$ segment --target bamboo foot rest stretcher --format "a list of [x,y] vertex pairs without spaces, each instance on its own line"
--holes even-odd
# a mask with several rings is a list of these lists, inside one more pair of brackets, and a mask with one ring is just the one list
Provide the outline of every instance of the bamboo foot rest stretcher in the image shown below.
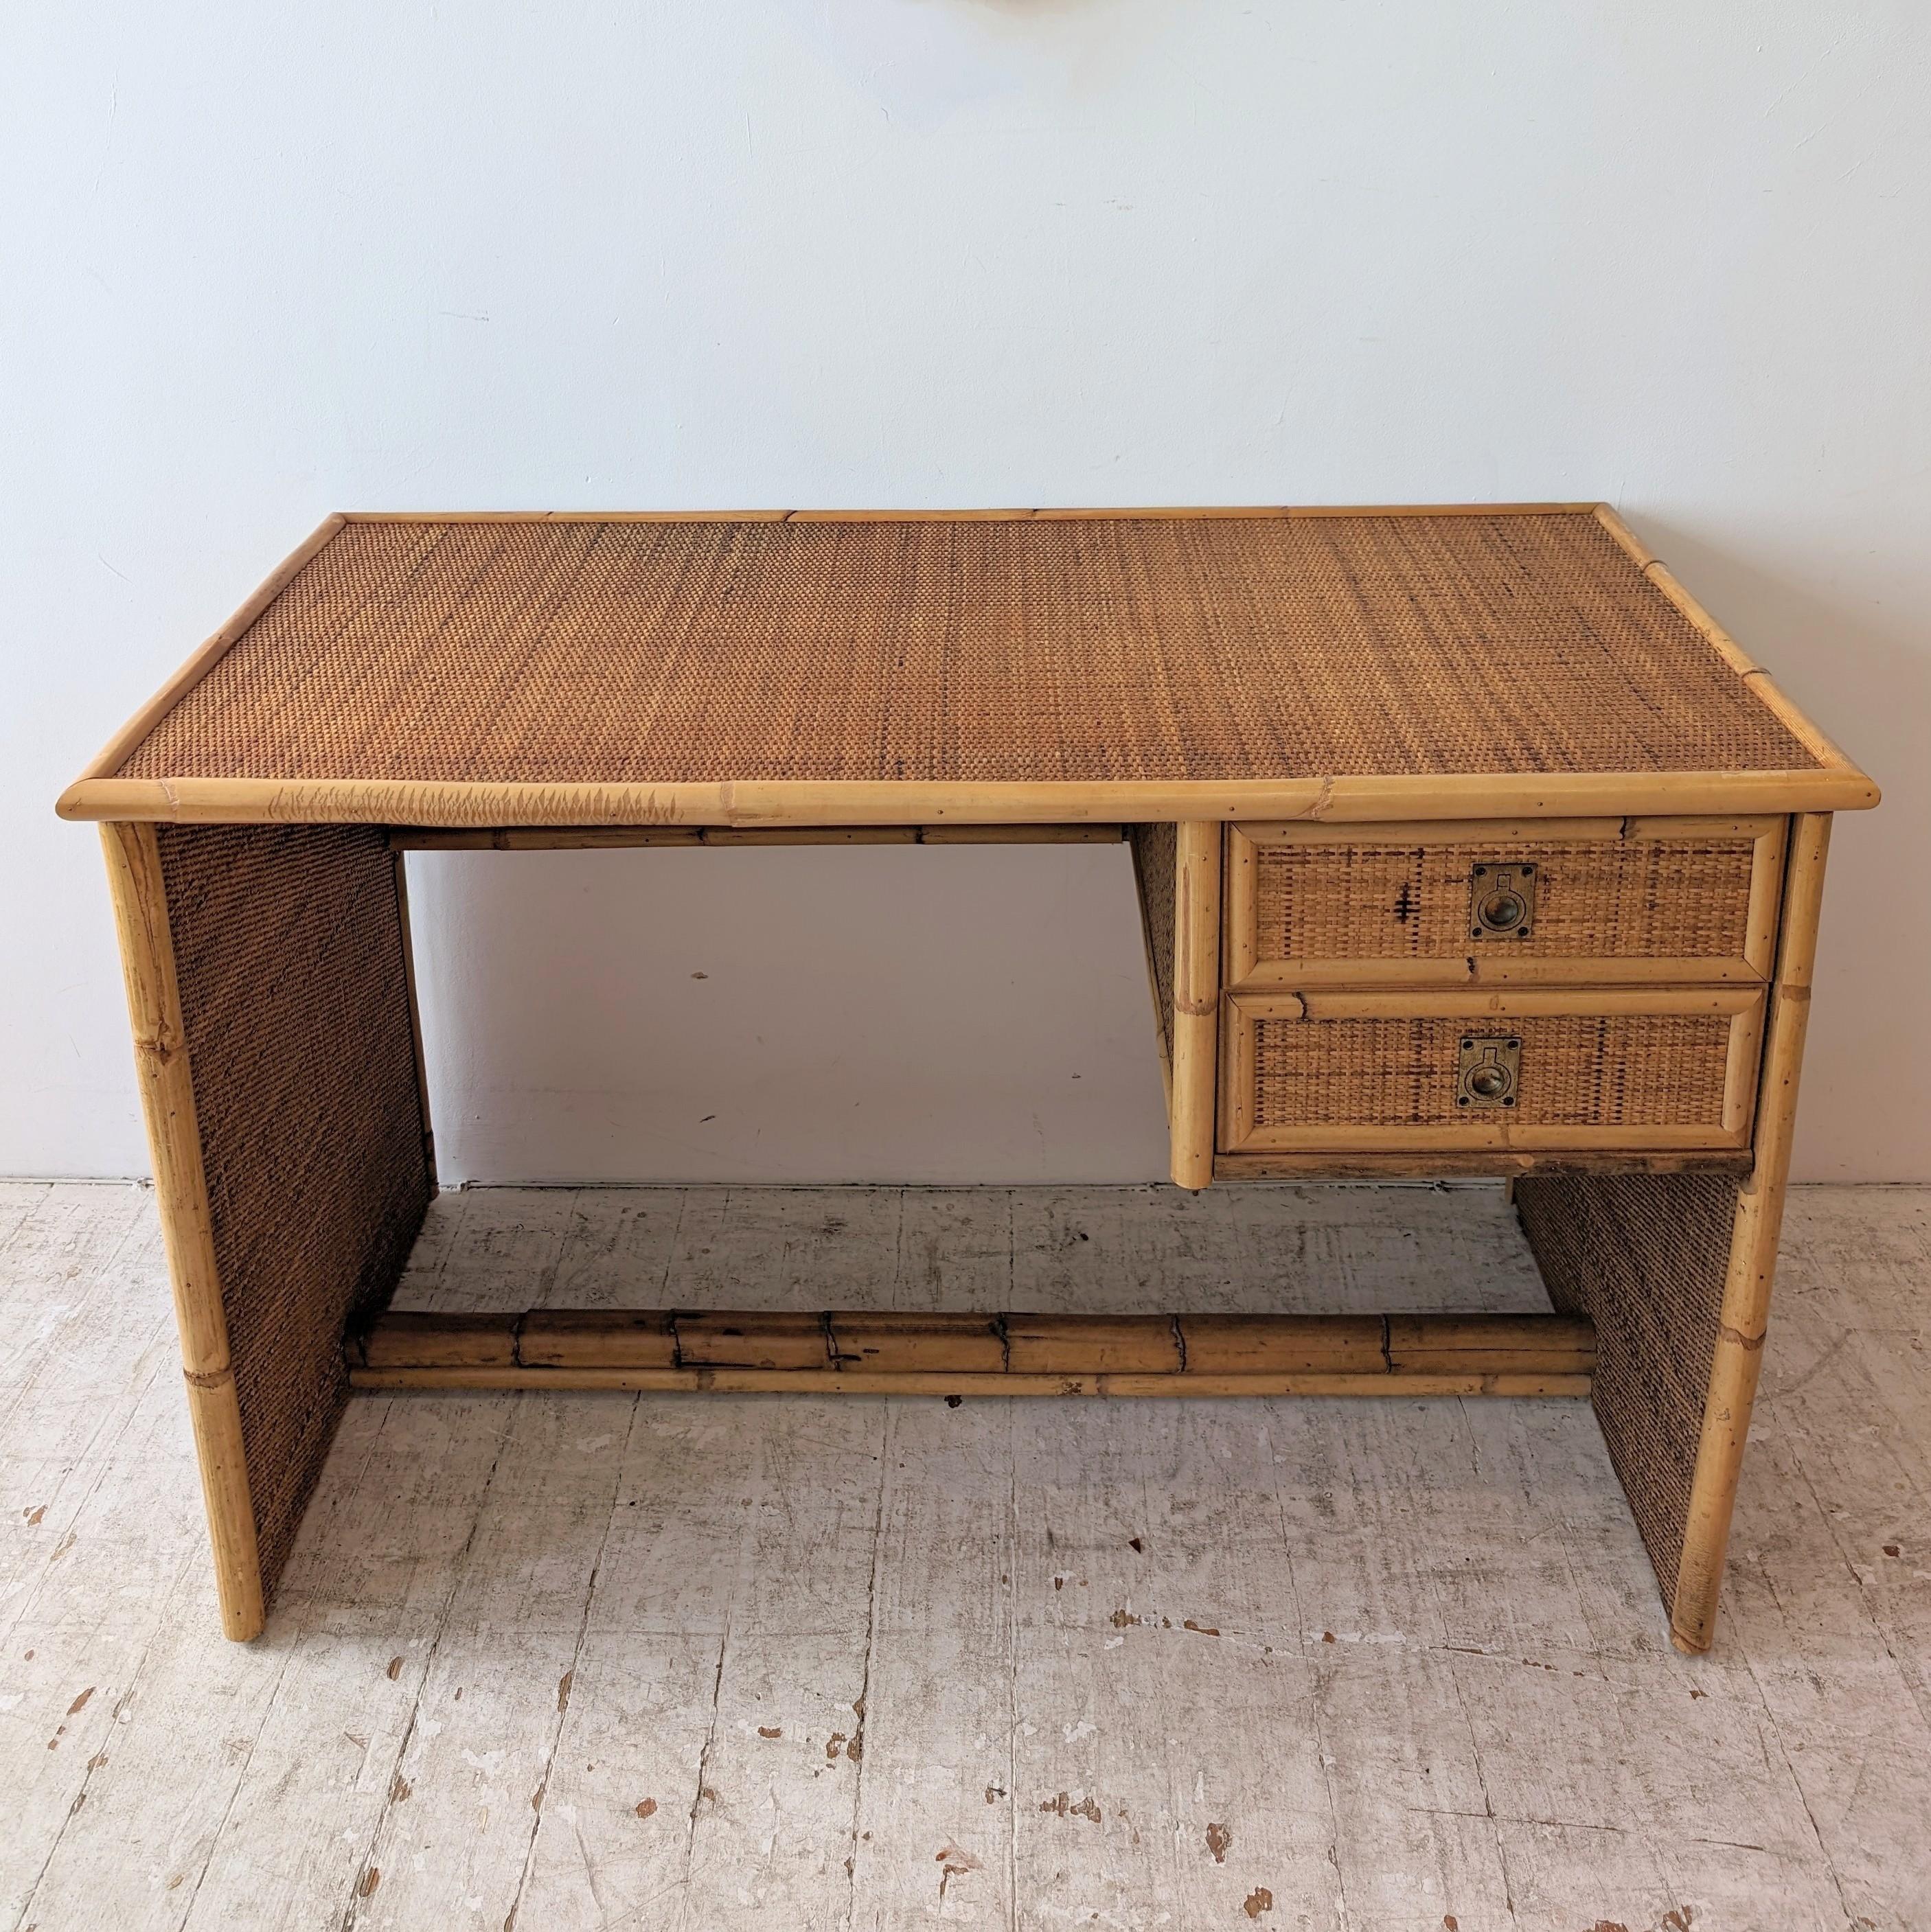
[[[1401,509],[330,518],[62,795],[63,816],[101,821],[225,1624],[236,1638],[257,1634],[350,1387],[1102,1395],[1588,1394],[1685,1649],[1708,1646],[1767,1316],[1832,813],[1875,805],[1876,788],[1818,733],[1606,507],[1585,504]],[[1391,1174],[1506,1176],[1554,1310],[1548,1316],[1158,1316],[548,1311],[472,1318],[385,1312],[436,1184],[404,890],[407,850],[1125,838],[1138,881],[1179,1185]]]
[[1595,1356],[1592,1323],[1561,1316],[1339,1316],[1211,1315],[1110,1316],[877,1312],[706,1312],[534,1310],[509,1316],[389,1312],[348,1340],[350,1385],[369,1388],[454,1388],[975,1395],[1586,1394]]

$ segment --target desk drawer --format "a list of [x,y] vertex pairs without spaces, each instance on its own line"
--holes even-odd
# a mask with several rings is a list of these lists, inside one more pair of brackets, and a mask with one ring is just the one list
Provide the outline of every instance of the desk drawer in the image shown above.
[[1770,975],[1780,879],[1784,820],[1770,818],[1725,820],[1667,819],[1358,826],[1235,825],[1228,834],[1227,983],[1233,990],[1328,985],[1765,981]]
[[1353,992],[1230,996],[1224,1003],[1221,1151],[1552,1150],[1656,1151],[1744,1146],[1753,1106],[1764,1002],[1760,990],[1722,988],[1524,991],[1503,994]]

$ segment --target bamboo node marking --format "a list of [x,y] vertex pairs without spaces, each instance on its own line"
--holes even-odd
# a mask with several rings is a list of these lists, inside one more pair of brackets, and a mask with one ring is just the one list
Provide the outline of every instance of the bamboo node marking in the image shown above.
[[1298,818],[1315,820],[1325,820],[1332,807],[1335,780],[1332,776],[1325,776],[1320,779],[1316,794],[1309,802],[1294,815]]
[[149,1034],[137,1034],[135,1044],[138,1053],[155,1072],[164,1071],[183,1055],[185,1043],[181,1035],[163,1024]]

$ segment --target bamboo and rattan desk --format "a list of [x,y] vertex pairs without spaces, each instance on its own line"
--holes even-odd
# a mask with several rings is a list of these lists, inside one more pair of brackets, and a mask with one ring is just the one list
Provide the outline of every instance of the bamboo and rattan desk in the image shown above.
[[[1878,796],[1606,508],[1560,505],[1392,510],[331,518],[62,796],[64,816],[102,821],[226,1628],[256,1635],[350,1386],[777,1389],[1077,1394],[1590,1394],[1683,1648],[1708,1645],[1774,1268],[1830,815]],[[480,1319],[384,1314],[436,1183],[411,980],[402,854],[410,848],[1128,837],[1140,888],[1178,1184],[1398,1174],[1507,1176],[1556,1312],[1540,1318],[543,1313]]]

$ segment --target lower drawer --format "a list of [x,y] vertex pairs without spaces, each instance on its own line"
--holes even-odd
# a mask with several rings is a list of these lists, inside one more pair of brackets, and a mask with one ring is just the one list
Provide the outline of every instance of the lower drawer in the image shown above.
[[1760,990],[1712,988],[1419,994],[1347,992],[1231,995],[1224,1003],[1220,1147],[1225,1154],[1322,1150],[1664,1150],[1744,1147],[1750,1130],[1764,1009]]

